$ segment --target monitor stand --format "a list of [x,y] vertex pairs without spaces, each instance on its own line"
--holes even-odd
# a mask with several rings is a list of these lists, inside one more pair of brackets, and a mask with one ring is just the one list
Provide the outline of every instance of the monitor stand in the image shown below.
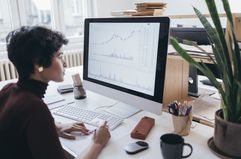
[[190,96],[199,97],[200,95],[200,93],[198,93],[198,80],[197,69],[194,67],[190,65],[189,66],[189,74],[188,89],[188,95]]
[[115,105],[105,110],[105,112],[109,113],[113,115],[115,115],[123,119],[128,118],[133,115],[139,112],[140,111],[142,110],[138,108],[124,103],[120,102]]
[[188,95],[191,96],[195,97],[199,97],[201,94],[197,92],[198,93],[188,92]]

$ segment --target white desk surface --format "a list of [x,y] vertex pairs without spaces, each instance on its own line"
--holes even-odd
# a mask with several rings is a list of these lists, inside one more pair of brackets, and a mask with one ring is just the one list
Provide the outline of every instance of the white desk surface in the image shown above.
[[[127,119],[125,119],[123,123],[111,132],[111,138],[105,149],[102,152],[99,158],[102,159],[113,159],[115,156],[115,159],[124,159],[135,158],[141,159],[158,158],[162,158],[160,148],[160,136],[164,134],[173,132],[172,120],[170,114],[164,113],[160,116],[147,112],[143,111]],[[193,147],[193,153],[190,158],[197,159],[209,158],[210,159],[218,158],[210,151],[207,145],[208,139],[213,136],[214,130],[213,128],[194,122],[193,121],[191,130],[190,135],[184,137],[186,142],[190,143]],[[128,144],[137,141],[136,139],[132,139],[130,136],[131,131],[143,116],[147,116],[151,117],[155,119],[155,126],[153,127],[145,141],[149,143],[149,149],[135,155],[129,155],[124,151],[124,147]],[[103,104],[110,105],[114,103],[115,101],[105,97],[96,94],[91,92],[87,92],[87,98],[83,100],[78,101],[82,107],[89,109],[100,106]],[[61,138],[61,143],[78,155],[85,151],[86,146],[90,143],[92,135],[89,136],[78,136],[75,141],[66,140]],[[55,120],[63,122],[72,122],[71,120],[61,117],[55,115]],[[186,153],[188,153],[188,149],[186,149]],[[84,104],[89,104],[88,106]]]
[[[160,147],[160,136],[166,133],[172,133],[173,131],[172,119],[170,114],[164,113],[160,116],[148,112],[142,111],[141,112],[127,119],[125,119],[123,123],[111,132],[111,139],[101,153],[98,159],[136,159],[147,159],[162,158]],[[197,159],[201,159],[205,158],[212,159],[219,158],[214,155],[208,147],[207,144],[208,139],[214,135],[214,129],[210,127],[194,122],[193,121],[190,134],[184,138],[186,143],[190,143],[193,147],[193,153],[189,158]],[[143,116],[147,116],[151,117],[155,119],[155,126],[153,127],[145,141],[149,143],[149,149],[134,155],[129,155],[124,151],[124,147],[128,144],[138,140],[130,138],[130,133],[135,126],[138,122]],[[85,99],[76,101],[76,103],[79,103],[82,108],[85,108],[99,111],[105,108],[100,106],[106,106],[114,104],[116,101],[106,97],[87,91],[87,98]],[[62,144],[63,144],[75,153],[78,154],[82,154],[91,142],[92,135],[86,136],[77,135],[77,139],[73,141],[60,138]],[[53,95],[57,93],[56,87],[64,83],[60,83],[50,82],[46,95]],[[69,69],[66,76],[64,85],[69,82],[71,84],[69,75],[75,73],[76,73],[76,69],[80,72],[82,71],[81,68],[76,68],[74,69]],[[70,123],[75,121],[54,115],[55,120],[65,123]],[[69,93],[62,96],[69,99],[74,99],[73,94]],[[0,89],[7,83],[11,82],[9,81],[0,82]],[[188,148],[184,150],[184,154],[190,153]],[[87,125],[87,127],[91,129],[91,127]],[[99,110],[95,108],[100,107]],[[15,81],[17,80],[10,80]]]

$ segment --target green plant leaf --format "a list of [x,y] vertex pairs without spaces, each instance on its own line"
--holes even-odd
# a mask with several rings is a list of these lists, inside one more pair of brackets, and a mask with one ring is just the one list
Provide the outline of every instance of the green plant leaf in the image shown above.
[[[217,64],[220,69],[224,85],[225,93],[221,95],[223,99],[224,106],[228,106],[226,110],[225,108],[224,110],[225,118],[227,120],[234,121],[233,117],[234,117],[236,109],[237,104],[233,102],[236,101],[235,93],[238,93],[235,91],[237,91],[233,84],[233,80],[234,80],[232,68],[228,52],[224,50],[227,50],[226,46],[227,46],[225,38],[222,41],[222,37],[223,31],[219,32],[212,28],[211,26],[205,17],[195,8],[194,9],[195,11],[200,20],[204,26],[210,38],[213,43],[212,44],[213,52],[215,56]],[[218,21],[219,21],[219,17],[217,16],[216,18],[217,13],[214,13],[216,9],[213,9],[211,14],[213,14],[213,18],[212,16],[213,21]],[[210,9],[213,7],[216,8],[216,6],[211,2],[215,2],[211,0],[209,6],[209,10],[211,13]],[[222,44],[224,40],[225,44]],[[219,24],[216,22],[216,26],[217,25]],[[225,112],[225,111],[229,111],[227,112]]]
[[223,54],[225,58],[228,69],[228,72],[231,73],[232,73],[232,68],[231,63],[228,52],[228,48],[226,42],[223,29],[220,21],[216,5],[214,0],[206,0],[206,3],[208,7],[209,11],[210,14],[213,22],[217,31],[219,38],[222,44],[223,52],[224,50]]
[[[223,7],[226,13],[228,22],[229,22],[228,24],[230,25],[230,29],[228,33],[230,44],[231,48],[229,49],[230,53],[228,54],[232,55],[233,67],[234,76],[234,80],[233,84],[231,88],[232,92],[231,93],[232,100],[234,101],[233,104],[232,108],[233,108],[235,112],[234,119],[232,120],[237,121],[238,118],[240,123],[241,122],[239,118],[240,118],[241,114],[241,85],[241,63],[240,52],[237,40],[236,38],[234,24],[232,14],[228,0],[222,0],[223,4]],[[233,47],[234,45],[234,49]]]
[[[237,89],[237,94],[238,92],[239,96],[237,96],[237,101],[235,103],[237,104],[236,111],[237,114],[236,115],[237,118],[241,117],[241,94],[240,96],[241,92],[241,81],[239,80],[240,81],[236,80],[235,81],[235,82],[238,88]],[[241,123],[240,119],[239,122]]]
[[[237,104],[235,112],[236,112],[236,114],[235,118],[239,118],[241,115],[241,105],[240,107],[241,103],[241,96],[237,96],[237,101],[235,103]],[[241,94],[241,90],[239,87],[238,92],[238,94]]]
[[[232,54],[232,58],[234,66],[234,75],[237,79],[241,80],[241,65],[240,52],[238,44],[235,33],[234,32],[234,26],[233,19],[231,11],[230,6],[227,0],[222,0],[223,4],[223,7],[226,13],[229,24],[230,25],[231,35],[228,33],[229,36],[233,35],[231,36],[233,37],[229,37],[229,41],[233,42],[234,43],[234,51],[231,47],[231,53],[229,54]],[[232,46],[233,45],[231,42],[230,46]]]
[[179,54],[181,56],[192,65],[196,66],[197,68],[201,69],[200,63],[199,65],[195,60],[193,60],[189,54],[183,49],[182,49],[178,43],[178,42],[175,38],[171,37],[170,36],[170,41],[173,46]]
[[227,0],[222,0],[223,4],[223,7],[226,13],[227,16],[227,20],[228,19],[231,26],[233,29],[233,20],[231,11],[229,3]]
[[234,38],[233,42],[234,40],[234,51],[233,55],[234,67],[234,76],[239,80],[241,80],[241,62],[240,51],[239,46],[237,41],[233,30],[232,29],[233,40]]
[[216,5],[214,0],[206,0],[207,8],[208,6],[209,12],[210,14],[216,29],[218,33],[219,38],[221,42],[223,45],[224,53],[226,53],[226,58],[230,57],[228,55],[228,51],[225,39],[224,33],[219,17]]
[[208,77],[212,83],[216,88],[220,89],[220,94],[224,94],[224,92],[221,85],[220,84],[216,79],[215,75],[212,72],[202,61],[201,64],[200,64],[194,60],[193,59],[184,49],[182,49],[175,38],[171,37],[170,40],[171,43],[176,50],[179,54],[181,56],[190,64],[194,66],[199,69],[203,74],[204,72],[204,75]]
[[228,74],[228,77],[231,77],[227,79],[229,84],[230,85],[231,85],[232,77],[232,69],[231,64],[232,63],[228,62],[229,58],[227,60],[226,55],[228,53],[225,53],[222,42],[221,41],[216,30],[212,28],[212,27],[204,15],[202,15],[200,11],[194,7],[194,10],[196,14],[199,18],[201,22],[205,28],[212,42],[215,47],[212,48],[216,48],[216,52],[214,49],[213,52],[215,56],[216,61],[219,67],[226,66],[224,67],[223,68],[223,74]]
[[241,116],[238,118],[238,122],[241,123]]
[[241,89],[241,81],[239,81],[235,80],[235,81],[240,89]]
[[211,43],[212,48],[215,59],[213,59],[214,63],[217,67],[220,72],[223,82],[223,84],[218,83],[214,75],[210,69],[201,60],[201,63],[197,63],[185,50],[180,47],[177,41],[173,38],[170,39],[170,41],[173,46],[179,54],[181,56],[192,65],[201,71],[211,82],[218,90],[222,98],[222,107],[224,114],[224,119],[233,122],[241,122],[241,57],[239,48],[237,40],[235,35],[233,21],[231,12],[228,0],[222,0],[224,9],[226,13],[228,19],[230,23],[230,30],[227,35],[227,39],[225,39],[224,32],[221,25],[215,2],[214,0],[205,0],[208,7],[212,20],[214,24],[215,28],[209,23],[204,15],[202,15],[200,11],[194,7],[194,11],[205,28],[209,37],[208,37]]
[[195,43],[192,43],[192,47],[193,46],[200,50],[204,53],[206,53],[206,54],[212,62],[214,64],[218,64],[216,62],[211,55],[212,54],[214,53],[209,53],[207,52],[202,48]]

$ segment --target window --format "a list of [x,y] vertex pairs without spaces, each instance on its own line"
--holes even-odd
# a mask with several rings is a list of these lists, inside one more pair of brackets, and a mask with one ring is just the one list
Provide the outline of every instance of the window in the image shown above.
[[63,4],[63,11],[62,14],[64,15],[60,17],[63,17],[62,21],[64,21],[63,31],[67,37],[72,37],[72,38],[80,36],[83,34],[83,20],[84,16],[83,7],[83,1],[81,0],[62,0]]
[[45,26],[51,28],[52,24],[51,13],[52,7],[51,9],[51,4],[50,0],[24,0],[24,11],[26,20],[25,24],[30,26],[37,25]]
[[77,15],[76,16],[83,14],[81,12],[82,8],[82,4],[81,0],[71,0],[73,1],[69,1],[67,2],[72,2],[71,7],[73,11],[73,15]]
[[9,0],[0,0],[0,45],[4,45],[5,43],[5,38],[7,34],[11,29],[12,31],[12,26],[10,12],[9,4]]
[[63,32],[69,40],[69,45],[64,49],[76,49],[76,47],[82,46],[83,32],[83,23],[84,17],[90,16],[91,12],[87,12],[87,8],[90,8],[91,3],[86,0],[10,0],[12,1],[6,0],[0,0],[0,58],[2,58],[4,53],[6,55],[6,48],[5,39],[7,34],[12,30],[21,26],[26,25],[32,26],[37,25],[45,26],[49,28]]

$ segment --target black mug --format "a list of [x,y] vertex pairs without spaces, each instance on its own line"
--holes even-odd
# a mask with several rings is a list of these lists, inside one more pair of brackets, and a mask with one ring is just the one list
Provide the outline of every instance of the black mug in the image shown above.
[[[178,159],[185,158],[189,157],[192,153],[193,149],[191,145],[187,143],[184,143],[184,140],[182,136],[175,134],[171,134],[165,134],[160,137],[160,146],[163,158],[166,159]],[[183,147],[186,146],[190,148],[190,153],[187,155],[183,156]]]

